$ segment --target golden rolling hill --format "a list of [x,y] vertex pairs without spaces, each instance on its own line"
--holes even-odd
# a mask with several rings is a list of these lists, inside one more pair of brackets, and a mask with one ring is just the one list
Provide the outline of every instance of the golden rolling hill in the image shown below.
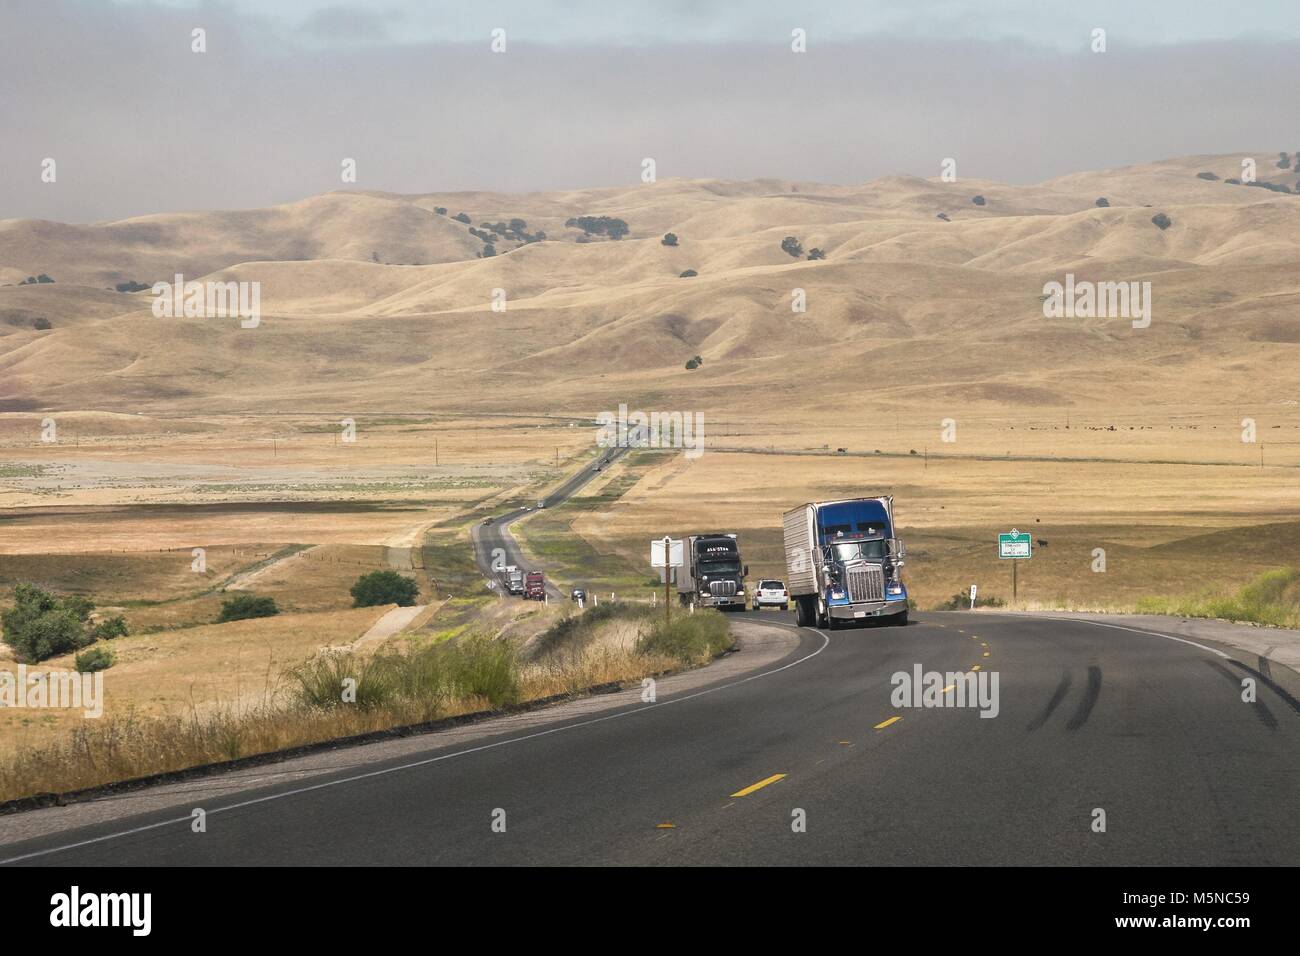
[[[558,411],[589,414],[620,403],[744,416],[775,408],[808,415],[864,415],[899,408],[1167,406],[1296,401],[1300,387],[1300,195],[1222,181],[1241,174],[1241,156],[1199,156],[1060,178],[1031,186],[891,177],[852,187],[781,181],[672,180],[649,185],[524,195],[332,193],[269,209],[156,215],[82,226],[21,219],[0,221],[0,332],[0,412],[90,409],[152,414],[276,411]],[[117,282],[169,280],[175,275],[261,283],[262,324],[247,330],[230,318],[154,318],[150,292],[113,292]],[[1134,329],[1127,318],[1044,318],[1043,285],[1070,272],[1079,280],[1151,282],[1154,312],[1150,328]],[[540,243],[498,239],[492,258],[470,229],[516,219]],[[578,215],[626,220],[630,233],[616,242],[565,224]],[[1297,190],[1300,171],[1275,167],[1276,153],[1257,152],[1259,180]],[[820,262],[791,257],[780,246],[786,235],[826,252]],[[491,310],[494,289],[506,291],[507,311]],[[790,308],[796,288],[807,294],[807,312]],[[15,285],[42,272],[54,283]],[[1160,212],[1173,222],[1163,231],[1151,221]],[[680,238],[676,248],[660,243],[669,230]],[[697,353],[703,368],[683,367]]]

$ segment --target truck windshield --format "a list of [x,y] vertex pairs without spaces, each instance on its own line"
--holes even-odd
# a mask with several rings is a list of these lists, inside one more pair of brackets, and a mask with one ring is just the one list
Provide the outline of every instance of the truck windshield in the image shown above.
[[865,541],[849,542],[833,545],[831,549],[837,561],[846,562],[860,559],[875,560],[882,560],[885,555],[884,541],[880,539]]
[[738,561],[734,560],[717,560],[700,563],[700,573],[709,575],[726,574],[734,574],[740,572],[740,566]]

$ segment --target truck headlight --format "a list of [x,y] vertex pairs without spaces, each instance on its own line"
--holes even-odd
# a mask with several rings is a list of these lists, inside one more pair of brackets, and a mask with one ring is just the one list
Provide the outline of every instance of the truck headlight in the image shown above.
[[897,595],[902,593],[902,586],[892,586],[888,589],[888,593]]
[[844,591],[832,590],[831,595],[832,599],[843,599],[845,596]]

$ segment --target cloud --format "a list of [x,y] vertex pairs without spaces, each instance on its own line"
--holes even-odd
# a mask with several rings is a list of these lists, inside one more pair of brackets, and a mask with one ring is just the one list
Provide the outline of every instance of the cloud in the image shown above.
[[[486,43],[384,43],[324,47],[222,4],[182,10],[152,4],[113,8],[54,0],[17,4],[16,24],[0,38],[1,123],[0,208],[5,216],[84,221],[182,209],[258,207],[342,187],[338,171],[345,156],[358,160],[359,188],[403,192],[552,189],[637,182],[643,157],[655,157],[660,177],[781,178],[852,183],[887,174],[937,175],[943,157],[957,157],[962,177],[1031,182],[1066,173],[1188,154],[1299,148],[1300,106],[1291,94],[1300,43],[1250,40],[1064,54],[1021,41],[876,38],[815,43],[802,55],[783,44],[510,44],[506,54],[492,54]],[[392,30],[392,10],[358,22],[357,30]],[[208,30],[208,53],[190,53],[189,31],[197,24]],[[40,183],[40,161],[56,158],[58,183]],[[346,29],[345,19],[319,29]]]

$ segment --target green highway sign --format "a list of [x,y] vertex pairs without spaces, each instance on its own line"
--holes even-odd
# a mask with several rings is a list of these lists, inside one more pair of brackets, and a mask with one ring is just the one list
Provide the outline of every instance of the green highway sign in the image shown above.
[[1013,528],[1010,533],[999,533],[998,538],[998,550],[1000,559],[1028,559],[1032,557],[1032,536],[1028,533],[1022,533]]

